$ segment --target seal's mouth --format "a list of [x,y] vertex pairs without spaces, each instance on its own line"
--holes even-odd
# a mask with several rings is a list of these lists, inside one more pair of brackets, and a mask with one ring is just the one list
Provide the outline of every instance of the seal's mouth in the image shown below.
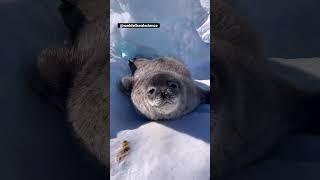
[[163,99],[161,98],[157,98],[151,101],[149,101],[149,103],[151,107],[154,111],[159,113],[162,114],[169,114],[173,112],[178,108],[179,104],[179,97],[177,96],[172,97]]
[[149,104],[153,107],[160,108],[164,106],[171,106],[176,104],[177,100],[177,98],[175,97],[170,97],[172,98],[160,99],[162,98],[157,98],[149,102]]

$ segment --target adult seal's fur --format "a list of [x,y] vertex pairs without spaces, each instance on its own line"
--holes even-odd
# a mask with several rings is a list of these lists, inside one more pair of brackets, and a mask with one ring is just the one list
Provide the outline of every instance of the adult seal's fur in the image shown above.
[[107,1],[103,0],[85,1],[87,0],[64,0],[60,8],[66,26],[70,29],[72,42],[69,47],[53,48],[49,48],[42,50],[37,56],[36,63],[36,72],[33,81],[33,86],[38,92],[50,97],[56,97],[59,107],[66,111],[68,123],[70,123],[76,138],[79,139],[84,148],[104,166],[109,166],[109,152],[107,148],[108,136],[108,122],[109,116],[108,112],[109,98],[109,89],[108,85],[109,77],[109,57],[107,45],[109,41],[109,29],[106,24],[108,24],[106,14]]
[[191,77],[190,73],[182,63],[177,60],[170,58],[158,58],[153,60],[143,59],[136,59],[131,66],[131,70],[133,71],[133,75],[129,77],[125,77],[121,79],[121,84],[126,93],[129,94],[134,105],[138,111],[151,120],[161,120],[177,118],[190,112],[201,103],[208,99],[208,93],[195,85]]
[[213,3],[213,42],[212,61],[213,69],[212,73],[213,81],[213,129],[212,136],[213,144],[212,148],[213,176],[222,176],[227,175],[251,164],[262,158],[276,146],[289,132],[308,129],[311,125],[308,117],[314,118],[318,118],[319,115],[313,117],[307,107],[319,105],[319,102],[314,101],[320,97],[315,94],[308,94],[300,91],[287,82],[275,76],[269,68],[268,63],[261,50],[260,45],[254,32],[245,21],[236,14],[232,8],[220,0],[215,0]]

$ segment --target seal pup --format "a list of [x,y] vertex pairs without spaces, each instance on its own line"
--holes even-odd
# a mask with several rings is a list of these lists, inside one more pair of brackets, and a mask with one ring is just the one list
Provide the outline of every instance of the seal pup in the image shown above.
[[67,120],[70,124],[75,136],[87,152],[103,166],[109,167],[109,155],[107,147],[109,141],[108,136],[108,123],[109,115],[108,111],[109,101],[109,89],[108,85],[109,79],[109,55],[107,45],[109,41],[109,29],[106,15],[107,1],[101,0],[96,0],[88,2],[84,0],[63,0],[60,10],[65,23],[71,33],[72,45],[55,48],[47,48],[38,53],[35,62],[36,70],[32,85],[36,91],[48,97],[56,97],[59,99],[58,104],[61,109],[66,112]]
[[138,111],[150,120],[160,120],[173,119],[184,115],[194,110],[200,103],[209,102],[209,92],[197,87],[191,77],[191,75],[183,63],[175,59],[167,57],[162,57],[151,60],[142,58],[136,59],[130,65],[133,75],[121,78],[121,86],[126,94],[130,95],[132,103]]
[[249,24],[236,13],[233,8],[221,0],[215,0],[213,3],[213,22],[214,26],[213,31],[212,71],[213,85],[213,118],[211,139],[213,140],[212,152],[213,176],[224,176],[255,163],[259,160],[263,158],[290,133],[302,130],[306,130],[313,125],[310,122],[320,116],[309,111],[310,106],[320,106],[319,94],[309,94],[298,89],[288,82],[275,75],[270,68],[259,42],[256,34]]

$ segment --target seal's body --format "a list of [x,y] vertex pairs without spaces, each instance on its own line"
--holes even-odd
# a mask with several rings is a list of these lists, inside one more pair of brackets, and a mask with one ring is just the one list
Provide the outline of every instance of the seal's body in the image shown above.
[[310,105],[315,106],[315,102],[310,103],[312,98],[318,96],[315,94],[308,94],[297,89],[292,85],[276,76],[271,70],[267,61],[261,49],[255,33],[246,22],[237,15],[232,8],[221,0],[215,0],[213,6],[213,21],[214,27],[212,59],[213,93],[213,130],[212,134],[213,146],[213,164],[214,176],[222,176],[253,163],[262,158],[269,152],[290,132],[305,129],[310,125],[307,117],[311,117],[308,108]]
[[[37,91],[50,97],[55,96],[64,101],[60,107],[66,112],[68,122],[70,123],[76,138],[80,140],[81,143],[89,153],[93,155],[103,166],[109,166],[109,156],[107,148],[108,136],[107,138],[108,126],[108,121],[109,89],[108,85],[109,77],[109,65],[108,61],[109,57],[107,46],[109,30],[106,25],[107,21],[105,13],[106,1],[100,0],[91,1],[88,5],[86,1],[71,1],[65,0],[61,7],[62,15],[64,19],[66,26],[70,28],[73,42],[70,47],[52,48],[48,48],[41,51],[38,55],[36,61],[36,84]],[[98,4],[101,6],[92,6]]]
[[122,78],[121,82],[124,89],[127,93],[131,95],[131,99],[137,110],[151,120],[161,120],[177,118],[190,112],[208,97],[208,93],[196,86],[191,77],[190,73],[182,63],[177,60],[170,58],[158,58],[153,60],[143,59],[136,59],[133,64],[134,73],[133,76]]

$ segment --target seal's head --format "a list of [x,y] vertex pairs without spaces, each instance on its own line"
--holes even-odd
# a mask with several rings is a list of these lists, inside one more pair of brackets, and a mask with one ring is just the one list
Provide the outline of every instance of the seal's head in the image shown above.
[[131,97],[131,99],[137,110],[151,120],[160,120],[176,118],[193,110],[198,105],[199,105],[204,98],[204,91],[194,85],[193,81],[189,73],[182,63],[175,60],[162,59],[160,60],[137,60],[135,63],[134,72],[133,76],[121,78],[122,86]]

